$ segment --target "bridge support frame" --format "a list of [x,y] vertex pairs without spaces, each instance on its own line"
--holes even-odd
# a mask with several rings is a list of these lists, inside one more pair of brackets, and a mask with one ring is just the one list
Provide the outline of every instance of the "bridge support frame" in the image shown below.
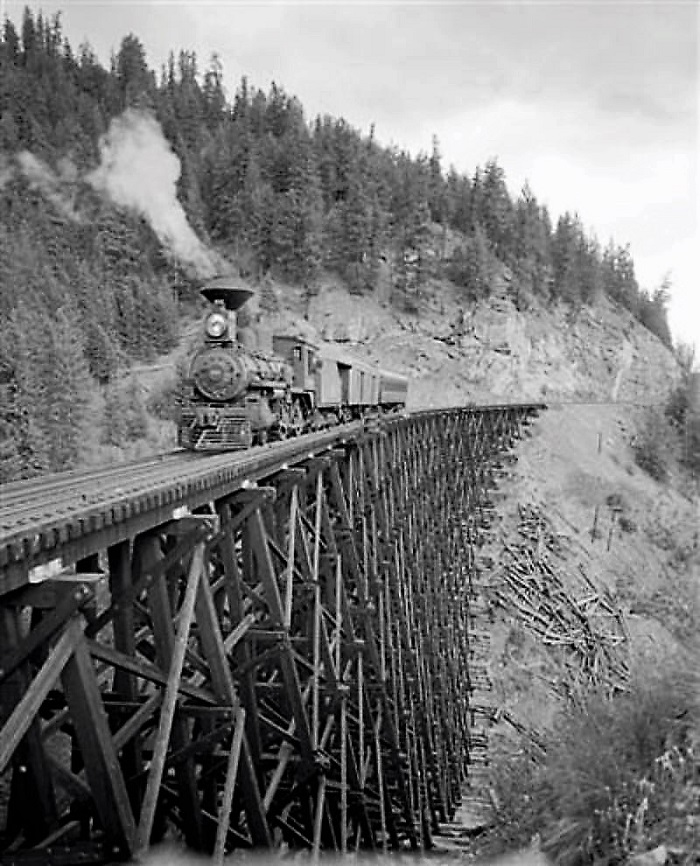
[[[218,860],[231,848],[286,846],[322,850],[429,848],[440,823],[453,816],[469,771],[469,592],[478,540],[498,457],[511,447],[532,410],[505,407],[491,410],[454,410],[402,419],[324,453],[277,468],[254,485],[239,486],[182,518],[155,525],[59,578],[17,589],[0,599],[0,853],[0,857],[58,862],[79,852],[84,862],[133,857],[174,824],[193,848],[214,852]],[[33,808],[20,812],[15,804],[30,797]]]

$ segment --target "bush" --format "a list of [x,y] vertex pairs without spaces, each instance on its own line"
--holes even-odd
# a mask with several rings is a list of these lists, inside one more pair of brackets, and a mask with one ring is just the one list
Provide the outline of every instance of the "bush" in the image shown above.
[[139,384],[135,378],[131,377],[125,385],[113,383],[106,389],[102,436],[103,443],[118,446],[137,440],[146,436],[148,429],[147,417]]
[[621,863],[634,852],[647,850],[661,844],[689,853],[696,851],[700,838],[700,791],[696,781],[700,764],[698,706],[700,679],[691,666],[670,657],[661,667],[637,670],[626,693],[611,697],[592,692],[581,704],[564,711],[547,739],[544,759],[524,752],[497,762],[494,777],[499,838],[510,845],[527,843],[538,832],[543,851],[563,866]]
[[169,375],[153,388],[146,402],[147,411],[160,420],[165,421],[177,421],[182,403],[186,372],[186,362],[179,362],[176,366],[174,373]]
[[651,408],[647,412],[632,443],[635,460],[638,466],[648,473],[651,477],[660,482],[664,482],[668,480],[678,442],[676,433],[667,420],[664,414],[655,409]]

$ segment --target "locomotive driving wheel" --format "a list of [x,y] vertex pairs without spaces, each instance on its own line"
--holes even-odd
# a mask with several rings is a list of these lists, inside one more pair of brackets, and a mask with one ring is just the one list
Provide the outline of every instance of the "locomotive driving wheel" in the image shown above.
[[301,435],[304,431],[305,425],[305,420],[303,410],[299,401],[295,400],[292,405],[291,409],[289,427],[290,435],[295,436]]
[[276,438],[280,440],[286,440],[291,434],[291,422],[292,414],[288,404],[284,403],[279,405],[277,412],[278,416],[276,427]]

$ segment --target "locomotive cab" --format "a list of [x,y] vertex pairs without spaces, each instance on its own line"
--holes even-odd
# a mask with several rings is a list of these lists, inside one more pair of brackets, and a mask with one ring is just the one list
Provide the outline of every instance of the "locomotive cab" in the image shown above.
[[316,388],[316,371],[318,367],[318,347],[298,337],[275,335],[273,339],[273,349],[276,355],[285,360],[291,367],[293,371],[293,379],[292,388],[301,392],[314,392]]

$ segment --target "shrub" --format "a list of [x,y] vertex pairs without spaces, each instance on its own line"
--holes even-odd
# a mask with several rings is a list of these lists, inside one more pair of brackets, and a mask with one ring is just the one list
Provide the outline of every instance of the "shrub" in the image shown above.
[[140,388],[136,379],[132,376],[125,385],[113,383],[108,386],[105,392],[105,402],[102,432],[102,443],[117,446],[145,437],[148,428],[146,414]]
[[542,850],[563,866],[620,863],[631,854],[661,844],[690,853],[698,844],[700,797],[697,778],[700,763],[698,709],[700,679],[690,666],[670,657],[662,666],[637,670],[626,693],[611,697],[593,691],[579,704],[564,711],[547,739],[545,757],[539,760],[525,753],[498,762],[493,778],[497,803],[498,835],[510,845],[526,843],[536,833],[540,834]]
[[153,388],[147,400],[146,405],[147,411],[162,421],[176,421],[180,411],[184,383],[185,369],[184,364],[178,364],[174,373],[161,381],[158,386]]
[[655,409],[649,409],[646,414],[633,440],[632,445],[636,464],[660,483],[668,480],[673,459],[677,446],[677,435],[663,414]]

